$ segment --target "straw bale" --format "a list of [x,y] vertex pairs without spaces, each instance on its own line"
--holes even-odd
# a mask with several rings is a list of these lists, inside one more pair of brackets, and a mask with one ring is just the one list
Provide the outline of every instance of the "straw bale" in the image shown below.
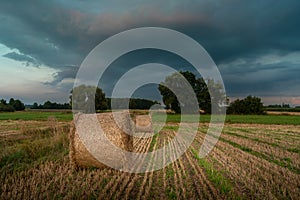
[[144,132],[148,133],[153,132],[152,123],[151,115],[136,115],[135,118],[135,132]]
[[[131,122],[129,114],[124,112],[120,112],[115,115],[117,119],[118,123],[116,123],[113,117],[113,113],[103,113],[97,114],[97,118],[106,137],[111,143],[120,148],[127,151],[133,151],[133,137],[129,135],[134,131],[133,125]],[[93,167],[104,168],[107,166],[100,162],[88,151],[76,130],[74,123],[73,121],[70,132],[70,159],[71,163],[74,168],[83,167]],[[126,161],[120,154],[121,151],[115,152],[108,148],[102,148],[100,152],[103,158],[111,161],[112,160],[121,164],[115,164],[114,168],[122,167]],[[93,114],[77,114],[75,117],[76,124],[78,124],[79,120],[92,121],[93,117]],[[85,126],[86,134],[91,135],[99,134],[98,130],[93,130],[89,124],[79,124]],[[98,144],[102,142],[105,145],[104,141],[99,141],[99,138],[93,136],[95,139],[95,145],[91,148],[96,148]]]

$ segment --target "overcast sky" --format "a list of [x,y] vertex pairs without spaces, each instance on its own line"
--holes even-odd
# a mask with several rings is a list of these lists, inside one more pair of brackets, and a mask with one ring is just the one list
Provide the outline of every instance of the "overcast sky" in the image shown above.
[[[96,1],[86,0],[54,0],[50,1],[42,0],[0,0],[0,98],[8,99],[12,97],[22,99],[25,103],[42,102],[48,100],[62,102],[68,101],[69,93],[73,85],[75,75],[82,61],[93,48],[107,38],[122,31],[134,28],[150,26],[170,28],[181,32],[191,37],[200,43],[208,52],[217,65],[223,78],[228,96],[232,98],[244,97],[251,94],[262,97],[266,104],[284,102],[300,106],[300,1],[296,0],[277,1],[273,0],[255,0],[251,1],[241,0],[218,0],[202,1],[184,0],[180,1],[174,0],[127,0]],[[158,62],[182,70],[189,69],[188,63],[166,52],[154,51],[132,53],[117,60],[112,67],[113,73],[107,73],[105,79],[114,82],[116,78],[115,74],[121,74],[129,66],[151,62]],[[107,94],[109,87],[102,86]]]

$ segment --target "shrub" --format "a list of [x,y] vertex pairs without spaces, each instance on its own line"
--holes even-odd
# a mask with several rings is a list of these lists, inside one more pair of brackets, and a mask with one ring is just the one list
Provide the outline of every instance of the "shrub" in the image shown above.
[[259,115],[261,114],[265,114],[263,104],[260,98],[256,97],[249,96],[244,99],[240,100],[241,99],[238,99],[231,103],[230,104],[227,110],[227,114],[255,114]]

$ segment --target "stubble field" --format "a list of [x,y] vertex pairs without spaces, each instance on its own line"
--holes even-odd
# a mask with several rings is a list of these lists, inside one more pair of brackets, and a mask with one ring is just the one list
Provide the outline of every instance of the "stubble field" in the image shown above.
[[[75,170],[70,166],[68,154],[69,148],[68,134],[69,130],[69,121],[58,117],[51,117],[47,119],[38,120],[28,119],[11,120],[7,119],[0,120],[0,177],[0,199],[29,199],[33,198],[60,199],[82,198],[95,199],[240,199],[298,199],[300,195],[300,125],[289,125],[244,123],[227,123],[217,144],[207,157],[202,159],[196,155],[202,143],[208,127],[206,122],[201,123],[194,141],[188,151],[175,162],[158,171],[141,174],[132,174],[120,172],[109,168],[103,170],[92,168]],[[141,152],[152,151],[170,142],[176,133],[178,122],[171,118],[161,132],[151,138],[134,140],[135,152]],[[175,157],[178,152],[178,146],[174,146],[171,156]]]

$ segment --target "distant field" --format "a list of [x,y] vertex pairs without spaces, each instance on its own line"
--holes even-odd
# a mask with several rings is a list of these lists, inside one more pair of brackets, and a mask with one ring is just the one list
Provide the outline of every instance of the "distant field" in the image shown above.
[[270,111],[285,112],[300,112],[300,108],[298,107],[296,108],[265,108],[266,111]]
[[58,120],[67,121],[71,121],[73,117],[71,111],[22,111],[18,112],[12,112],[0,113],[0,120],[39,120],[43,121],[48,120],[49,117],[54,117]]
[[[233,123],[254,124],[267,124],[296,125],[300,125],[300,116],[294,115],[277,115],[226,115],[226,123]],[[22,112],[0,113],[0,120],[32,120],[43,121],[48,120],[49,117],[54,117],[60,121],[70,121],[74,118],[71,111],[24,111]],[[180,122],[181,116],[177,114],[168,114],[167,122]],[[209,122],[211,117],[210,115],[200,115],[200,122]],[[187,122],[192,122],[196,120],[197,121],[193,115],[186,115]],[[155,116],[157,120],[163,120],[163,118],[159,116]]]
[[[225,123],[232,123],[253,124],[264,124],[293,125],[300,125],[300,116],[280,115],[228,115],[227,114]],[[180,115],[168,115],[167,122],[180,122]],[[212,116],[208,115],[201,115],[200,117],[200,121],[203,122],[209,122]],[[186,121],[191,122],[195,121],[195,120],[194,116],[190,116]]]
[[296,115],[300,116],[300,112],[296,112],[286,111],[267,111],[266,113],[269,115]]
[[294,116],[274,115],[229,115],[227,116],[226,117],[226,122],[229,123],[240,123],[259,124],[268,124],[295,125],[299,125],[300,123],[300,116]]

